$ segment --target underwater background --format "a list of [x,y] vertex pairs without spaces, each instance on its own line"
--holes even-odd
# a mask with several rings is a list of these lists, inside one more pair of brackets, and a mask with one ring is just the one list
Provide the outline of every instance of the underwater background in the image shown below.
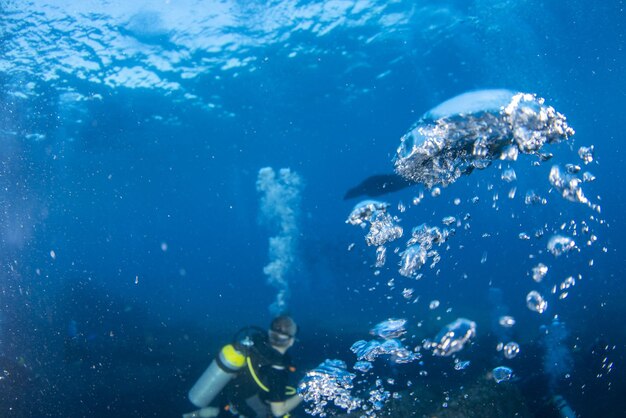
[[[343,0],[313,1],[162,0],[156,1],[2,1],[0,14],[0,416],[178,416],[192,409],[186,393],[219,350],[245,325],[267,326],[276,311],[289,312],[301,326],[292,354],[301,377],[326,359],[343,359],[350,371],[357,358],[350,348],[358,340],[372,340],[371,329],[389,318],[406,319],[403,344],[423,357],[408,364],[377,358],[371,371],[359,376],[362,394],[382,385],[390,398],[366,408],[368,416],[559,416],[550,399],[561,394],[579,416],[625,416],[625,285],[624,111],[626,104],[625,4],[617,0],[597,2],[520,0],[414,1]],[[359,199],[344,199],[345,192],[371,175],[393,173],[393,159],[401,138],[425,112],[452,97],[468,91],[496,88],[536,94],[564,115],[576,133],[571,139],[545,147],[554,156],[547,162],[526,154],[515,161],[496,161],[435,192],[419,184],[380,197],[405,233],[403,238],[387,244],[386,263],[377,262],[377,251],[364,240],[367,230],[345,223]],[[440,261],[423,265],[421,279],[399,275],[397,263],[414,226],[439,225],[451,215],[455,233],[438,250]],[[552,166],[578,165],[596,179],[583,184],[585,195],[602,210],[562,198],[547,181]],[[434,356],[423,344],[459,317],[476,322],[476,335],[455,357]],[[574,236],[576,248],[556,258],[545,247],[554,233]],[[549,303],[542,314],[528,308],[525,297],[536,289]],[[513,370],[512,379],[496,384],[491,371],[500,365]],[[507,359],[497,344],[519,343],[519,354]],[[532,269],[542,262],[549,268],[541,283],[533,280]],[[593,146],[593,161],[580,161],[579,148]],[[525,204],[531,190],[547,200],[545,204]],[[516,319],[513,328],[503,328],[497,321],[506,314]],[[515,183],[503,173],[515,169]],[[307,416],[305,404],[295,416]]]

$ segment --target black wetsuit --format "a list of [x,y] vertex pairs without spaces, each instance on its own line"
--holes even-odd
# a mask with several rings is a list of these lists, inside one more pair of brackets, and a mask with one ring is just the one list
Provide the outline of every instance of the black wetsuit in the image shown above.
[[[247,362],[232,382],[227,385],[223,392],[221,417],[230,417],[242,415],[248,418],[264,418],[272,416],[269,403],[285,401],[289,397],[286,393],[291,365],[290,357],[286,354],[282,354],[270,346],[266,333],[259,333],[252,336],[253,346],[248,348],[239,348],[242,352],[246,351],[250,361],[250,366]],[[251,368],[264,388],[255,381]]]

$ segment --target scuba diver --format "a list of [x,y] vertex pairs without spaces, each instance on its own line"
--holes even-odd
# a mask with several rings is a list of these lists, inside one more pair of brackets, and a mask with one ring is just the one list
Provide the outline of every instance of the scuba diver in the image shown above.
[[[287,351],[294,343],[297,327],[292,318],[284,314],[273,319],[268,331],[255,327],[248,327],[241,330],[235,335],[234,342],[223,347],[215,359],[189,391],[188,398],[199,410],[183,415],[183,418],[210,417],[229,417],[252,418],[285,417],[301,403],[302,399],[296,392],[295,388],[287,386],[290,372],[295,371]],[[220,395],[217,403],[219,407],[208,405]]]

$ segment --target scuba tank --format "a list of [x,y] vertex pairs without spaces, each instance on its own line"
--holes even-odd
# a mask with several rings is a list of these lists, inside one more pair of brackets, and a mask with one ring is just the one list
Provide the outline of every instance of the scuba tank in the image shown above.
[[250,331],[258,332],[260,330],[255,327],[250,327],[243,329],[236,334],[235,343],[224,346],[216,357],[189,391],[188,398],[196,407],[203,408],[210,404],[226,385],[229,382],[233,379],[245,364],[249,349],[253,343],[250,335]]
[[552,397],[552,401],[557,410],[559,414],[559,417],[564,418],[576,418],[577,416],[566,400],[560,395],[556,395]]

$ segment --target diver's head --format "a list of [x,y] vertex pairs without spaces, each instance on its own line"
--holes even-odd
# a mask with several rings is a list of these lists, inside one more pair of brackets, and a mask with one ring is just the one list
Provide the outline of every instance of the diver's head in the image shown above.
[[297,332],[297,326],[294,320],[290,317],[286,315],[280,315],[272,320],[268,333],[270,344],[276,348],[285,350],[292,346],[295,340],[295,336]]

